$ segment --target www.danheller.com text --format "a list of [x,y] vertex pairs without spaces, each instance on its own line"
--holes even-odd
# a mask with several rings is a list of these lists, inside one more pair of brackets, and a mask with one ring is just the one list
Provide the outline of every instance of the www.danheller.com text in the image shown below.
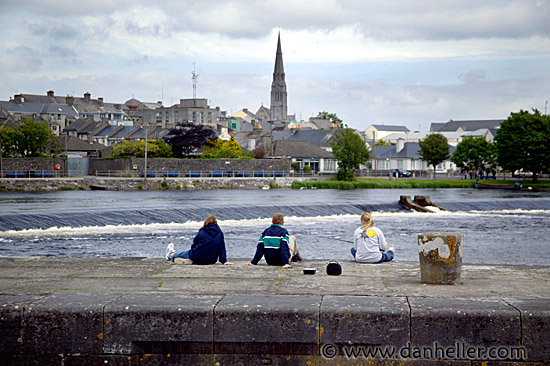
[[463,342],[456,342],[451,346],[442,346],[435,341],[434,344],[429,346],[414,346],[409,343],[400,348],[394,346],[368,345],[343,345],[339,347],[331,343],[324,344],[321,348],[321,355],[329,359],[340,356],[352,359],[358,358],[407,359],[442,359],[465,360],[525,360],[527,357],[527,351],[525,347],[517,346],[493,346],[487,347],[471,345]]

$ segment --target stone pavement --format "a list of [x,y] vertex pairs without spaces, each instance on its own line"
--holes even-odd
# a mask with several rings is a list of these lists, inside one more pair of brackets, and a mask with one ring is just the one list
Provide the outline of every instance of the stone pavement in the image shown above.
[[[174,265],[162,258],[32,258],[0,257],[0,330],[0,364],[233,364],[321,365],[342,364],[422,365],[427,364],[486,365],[550,364],[550,268],[543,266],[463,265],[460,285],[427,285],[420,283],[419,263],[398,261],[376,265],[359,264],[349,261],[340,261],[344,272],[339,276],[328,276],[324,270],[328,261],[305,260],[286,270],[265,265],[241,266],[249,259],[231,259],[236,265]],[[371,355],[367,352],[382,352],[380,347],[400,353]],[[317,268],[316,275],[303,275],[305,267]]]

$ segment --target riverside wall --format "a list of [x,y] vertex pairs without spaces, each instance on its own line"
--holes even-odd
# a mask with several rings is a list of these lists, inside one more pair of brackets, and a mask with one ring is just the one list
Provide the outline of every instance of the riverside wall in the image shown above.
[[90,190],[94,189],[109,190],[161,190],[165,189],[182,190],[209,189],[255,189],[278,188],[290,188],[293,181],[305,181],[319,178],[295,177],[249,178],[137,178],[98,177],[93,176],[85,176],[87,177],[69,178],[6,178],[0,179],[0,190],[11,191],[48,191],[71,190]]
[[[162,258],[0,258],[0,330],[0,365],[163,365],[394,365],[525,366],[548,365],[550,360],[550,303],[547,283],[550,272],[543,266],[464,265],[463,285],[432,286],[421,284],[417,262],[394,262],[373,266],[342,260],[343,274],[329,277],[325,272],[326,261],[304,260],[287,270],[262,264],[251,267],[242,265],[248,259],[232,259],[234,266],[219,265],[203,266],[171,264]],[[319,269],[315,275],[303,275],[302,270],[310,267]]]

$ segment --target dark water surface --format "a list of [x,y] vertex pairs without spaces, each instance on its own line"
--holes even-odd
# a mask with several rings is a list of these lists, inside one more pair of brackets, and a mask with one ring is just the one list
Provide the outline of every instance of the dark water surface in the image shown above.
[[[226,238],[228,256],[234,258],[249,258],[253,255],[259,233],[270,224],[270,216],[275,212],[282,212],[286,217],[285,227],[297,237],[303,257],[319,259],[351,259],[349,252],[353,230],[360,225],[359,216],[365,210],[373,212],[375,224],[383,230],[389,242],[396,246],[398,260],[418,260],[417,237],[419,233],[439,231],[461,232],[465,235],[463,254],[464,262],[474,263],[550,265],[550,194],[546,192],[513,192],[502,190],[449,189],[384,190],[211,190],[189,191],[100,191],[32,192],[0,192],[0,256],[163,256],[166,245],[174,241],[177,250],[188,249],[193,237],[207,215],[216,215]],[[434,202],[454,212],[416,213],[405,209],[398,204],[399,195],[427,195]]]

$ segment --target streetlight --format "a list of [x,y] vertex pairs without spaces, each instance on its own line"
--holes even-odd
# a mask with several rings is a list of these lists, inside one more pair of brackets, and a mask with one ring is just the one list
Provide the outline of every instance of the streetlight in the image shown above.
[[148,141],[147,132],[148,132],[147,128],[147,124],[146,122],[145,129],[145,155],[144,166],[145,164],[144,173],[144,186],[146,190],[147,188],[147,180],[146,182],[147,174],[147,139]]

